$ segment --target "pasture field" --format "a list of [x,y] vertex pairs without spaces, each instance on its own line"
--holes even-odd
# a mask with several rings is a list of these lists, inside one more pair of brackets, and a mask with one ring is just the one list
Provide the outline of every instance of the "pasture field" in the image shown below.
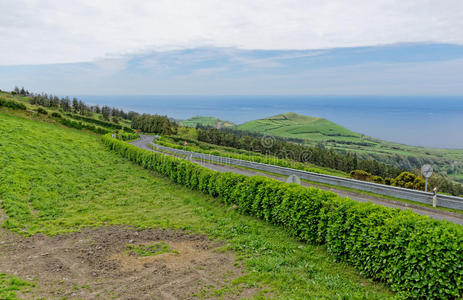
[[[7,266],[10,271],[0,276],[0,293],[10,288],[19,290],[17,295],[51,297],[57,290],[63,298],[77,293],[93,296],[111,291],[115,273],[122,272],[116,262],[100,277],[78,278],[72,267],[53,253],[53,244],[63,249],[62,253],[87,251],[82,264],[93,266],[94,255],[98,254],[98,262],[109,263],[107,255],[117,262],[132,240],[122,241],[129,236],[147,243],[135,247],[144,247],[164,242],[180,253],[163,253],[166,269],[170,268],[168,255],[183,255],[186,241],[200,241],[202,246],[213,242],[207,255],[226,266],[230,272],[216,279],[220,282],[212,284],[201,277],[184,290],[199,299],[211,297],[233,299],[242,297],[292,299],[305,299],[313,297],[382,299],[395,296],[385,285],[364,278],[353,268],[343,263],[336,263],[324,246],[316,246],[298,241],[283,229],[252,217],[239,214],[233,206],[227,206],[218,200],[174,183],[163,177],[134,164],[111,152],[101,142],[99,136],[79,130],[66,128],[0,112],[0,195],[1,203],[0,218],[2,225],[0,232],[2,239],[13,243],[0,246],[0,257],[13,257],[9,260],[0,260],[0,270]],[[28,253],[31,244],[44,252],[35,252],[38,265],[44,265],[43,272],[32,277],[27,257],[15,257],[22,251]],[[192,263],[187,266],[198,274],[204,273],[200,263]],[[58,273],[46,263],[63,265]],[[142,258],[123,256],[132,263]],[[133,282],[116,281],[118,286],[129,285]],[[153,282],[146,281],[146,286],[139,286],[144,292]],[[107,241],[113,248],[105,249],[101,241]],[[162,239],[152,241],[149,234],[155,234]],[[17,272],[16,283],[10,280],[13,272]],[[147,269],[158,267],[148,264]],[[54,274],[66,274],[60,278]],[[19,263],[10,265],[14,259]],[[179,278],[172,278],[172,284]]]
[[224,121],[219,119],[215,117],[207,116],[195,116],[193,117],[182,121],[182,125],[188,127],[195,127],[198,125],[213,127],[232,127],[236,126],[232,123],[228,121]]

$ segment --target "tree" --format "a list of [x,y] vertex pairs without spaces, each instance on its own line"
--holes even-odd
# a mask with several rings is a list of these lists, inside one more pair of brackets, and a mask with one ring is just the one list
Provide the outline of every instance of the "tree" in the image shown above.
[[79,104],[77,99],[75,98],[73,98],[72,101],[72,105],[74,113],[77,113],[79,108]]
[[68,112],[71,110],[71,103],[69,97],[66,97],[61,99],[61,104],[60,104],[63,111]]
[[109,118],[111,114],[111,109],[107,106],[106,105],[102,107],[101,112],[103,116],[103,119],[107,121],[109,121]]

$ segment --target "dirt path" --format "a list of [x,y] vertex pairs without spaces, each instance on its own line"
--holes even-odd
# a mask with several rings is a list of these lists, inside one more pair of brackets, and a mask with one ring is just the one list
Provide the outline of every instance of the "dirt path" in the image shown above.
[[[372,202],[381,205],[393,208],[406,209],[410,209],[418,214],[427,215],[433,218],[441,220],[447,220],[463,226],[463,214],[455,213],[407,203],[374,196],[367,195],[350,191],[304,182],[302,182],[302,186],[310,186],[319,188],[325,190],[331,191],[342,197],[348,197],[354,200],[362,202]],[[261,172],[252,170],[222,165],[201,161],[193,161],[199,164],[210,169],[221,172],[231,172],[244,175],[251,176],[257,175],[272,178],[281,181],[286,181],[286,177]],[[151,151],[156,151],[148,146],[154,140],[154,136],[141,135],[141,138],[131,143],[140,148]]]
[[[216,251],[223,245],[209,240],[206,236],[189,234],[180,231],[155,229],[137,230],[121,226],[112,226],[84,230],[80,232],[50,237],[38,234],[27,238],[0,228],[0,272],[18,276],[24,280],[29,280],[37,284],[30,293],[21,294],[21,298],[32,299],[42,298],[47,299],[112,299],[199,299],[193,295],[203,293],[204,298],[213,300],[212,291],[225,286],[228,281],[241,275],[241,270],[235,264],[235,257],[229,252]],[[158,245],[160,242],[170,247],[169,252],[151,256],[141,256],[130,250],[127,245],[138,246]],[[243,288],[240,295],[232,294],[225,295],[225,299],[239,299],[243,297],[253,297],[254,289]]]

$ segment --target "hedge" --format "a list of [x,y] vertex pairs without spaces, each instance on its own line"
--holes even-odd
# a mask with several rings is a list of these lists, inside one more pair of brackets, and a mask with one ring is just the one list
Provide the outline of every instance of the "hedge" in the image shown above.
[[60,120],[58,121],[65,126],[77,129],[86,129],[94,132],[98,134],[107,134],[111,132],[110,130],[100,127],[95,126],[91,124],[88,124],[71,120],[72,119],[65,118],[61,118],[55,115],[56,116],[53,116]]
[[67,113],[66,115],[74,119],[90,123],[93,123],[100,126],[112,129],[121,129],[129,133],[134,133],[135,131],[134,129],[118,124],[113,123],[88,117]]
[[0,98],[0,106],[6,107],[14,109],[26,110],[26,106],[22,103],[11,100],[6,99],[4,98]]
[[463,230],[461,226],[445,221],[439,221],[407,211],[389,208],[368,203],[360,203],[347,198],[340,198],[336,194],[318,189],[303,187],[257,176],[249,177],[231,173],[219,173],[182,159],[140,149],[132,145],[105,135],[102,140],[110,149],[148,169],[152,169],[193,190],[197,190],[215,197],[220,197],[225,203],[236,205],[239,211],[245,214],[253,215],[267,221],[284,227],[296,237],[312,243],[325,244],[328,250],[337,260],[349,263],[366,276],[386,283],[401,296],[409,298],[459,298],[463,296]]

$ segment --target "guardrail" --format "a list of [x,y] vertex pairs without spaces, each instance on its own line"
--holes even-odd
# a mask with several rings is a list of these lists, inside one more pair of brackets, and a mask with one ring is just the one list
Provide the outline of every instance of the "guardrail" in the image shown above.
[[[338,186],[376,193],[376,194],[385,195],[432,205],[433,199],[433,193],[391,186],[369,182],[346,178],[316,173],[294,169],[272,165],[225,157],[188,151],[167,147],[152,143],[153,146],[157,149],[197,159],[216,162],[229,165],[249,168],[278,174],[287,176],[294,175],[306,180]],[[437,201],[437,206],[455,209],[463,210],[463,198],[459,197],[438,194]]]

